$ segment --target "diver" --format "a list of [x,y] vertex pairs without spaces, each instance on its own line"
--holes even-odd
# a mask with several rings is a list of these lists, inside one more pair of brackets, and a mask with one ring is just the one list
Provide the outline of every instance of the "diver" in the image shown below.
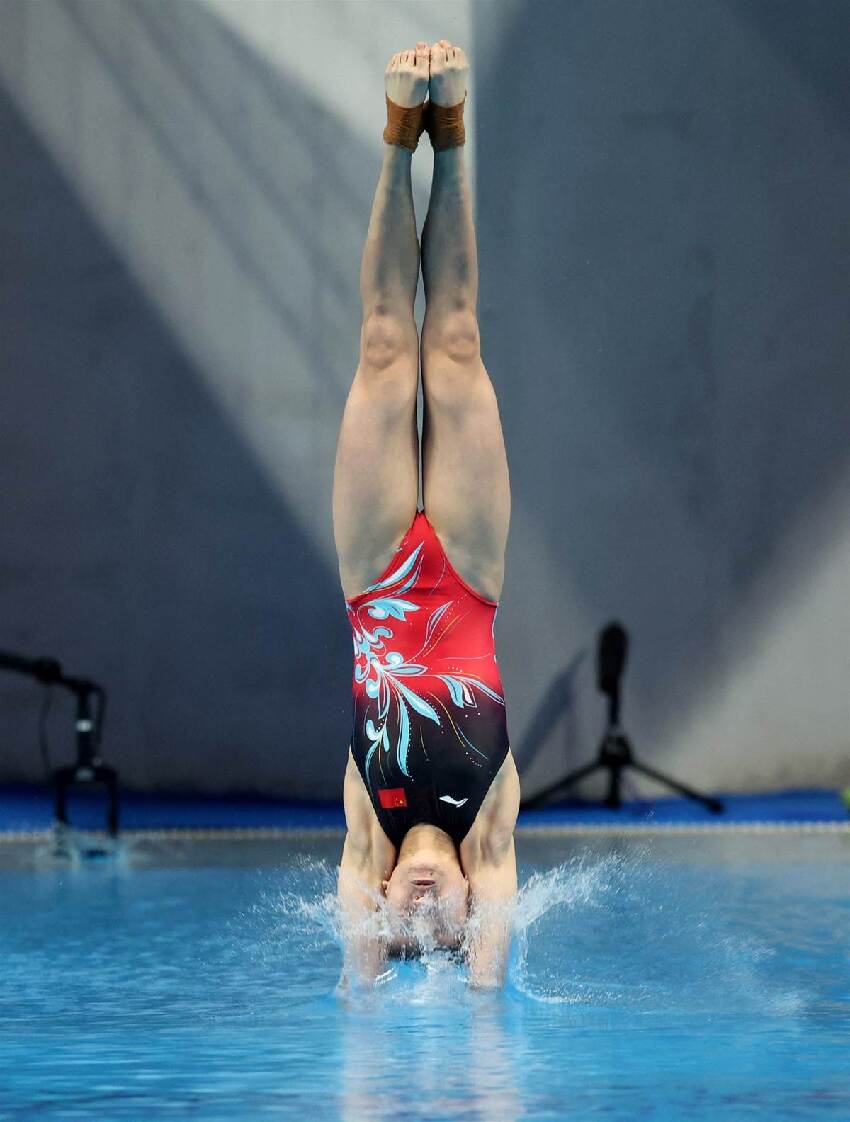
[[[508,740],[504,693],[495,652],[494,625],[502,585],[510,512],[509,473],[496,395],[481,356],[477,317],[478,275],[476,240],[464,156],[464,113],[469,67],[464,51],[443,39],[392,55],[385,71],[386,124],[381,168],[361,263],[360,286],[363,309],[359,361],[342,417],[334,469],[333,521],[341,584],[353,639],[353,728],[344,780],[345,837],[338,879],[338,898],[344,933],[343,987],[351,981],[375,982],[385,974],[389,955],[442,949],[466,962],[471,986],[491,989],[504,983],[517,881],[514,833],[520,798],[519,778]],[[420,341],[413,313],[420,263],[411,181],[411,161],[423,130],[428,132],[434,153],[433,181],[420,246],[426,306]],[[416,419],[420,353],[423,397],[421,462],[423,509],[419,509],[420,446]]]

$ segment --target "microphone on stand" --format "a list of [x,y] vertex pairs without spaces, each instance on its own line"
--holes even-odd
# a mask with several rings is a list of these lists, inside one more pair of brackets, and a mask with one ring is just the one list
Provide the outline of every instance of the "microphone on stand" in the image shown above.
[[620,679],[625,667],[628,645],[628,637],[624,628],[618,622],[611,622],[600,632],[597,659],[597,680],[598,688],[601,692],[612,695],[618,692]]
[[629,767],[665,785],[680,794],[703,805],[715,814],[723,810],[723,803],[714,797],[703,794],[635,758],[630,741],[619,726],[620,704],[620,682],[625,668],[628,649],[628,634],[618,621],[612,621],[600,631],[597,649],[597,689],[609,698],[608,723],[599,746],[596,760],[574,770],[521,804],[521,809],[535,807],[553,795],[563,795],[572,784],[599,770],[608,771],[608,792],[605,801],[607,806],[617,808],[621,806],[621,781],[623,769]]
[[613,731],[619,725],[620,703],[620,680],[625,668],[628,645],[627,631],[615,620],[600,632],[597,655],[597,689],[609,697],[609,726]]

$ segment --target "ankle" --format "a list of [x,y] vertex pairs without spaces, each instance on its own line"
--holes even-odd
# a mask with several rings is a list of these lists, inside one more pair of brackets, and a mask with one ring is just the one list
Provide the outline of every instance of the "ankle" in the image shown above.
[[409,148],[383,141],[383,168],[393,179],[397,178],[402,179],[407,178],[411,175],[413,153]]
[[461,178],[465,175],[464,146],[456,146],[448,148],[434,150],[434,171],[446,178]]

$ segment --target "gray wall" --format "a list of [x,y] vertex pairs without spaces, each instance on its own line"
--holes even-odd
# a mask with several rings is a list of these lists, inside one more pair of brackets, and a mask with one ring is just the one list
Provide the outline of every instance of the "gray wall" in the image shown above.
[[[357,354],[359,258],[380,158],[383,64],[398,47],[445,34],[467,47],[474,68],[468,115],[478,223],[483,351],[501,402],[515,508],[497,634],[514,746],[528,792],[594,751],[604,712],[592,683],[595,633],[613,615],[632,633],[624,717],[638,750],[693,783],[737,789],[850,781],[847,680],[850,669],[850,502],[846,182],[850,168],[845,62],[850,35],[839,4],[682,3],[171,3],[0,0],[0,337],[1,341],[0,648],[51,654],[110,687],[106,754],[132,786],[256,790],[337,797],[347,748],[350,647],[332,544],[330,497],[335,437]],[[6,676],[0,679],[0,779],[38,779],[38,691]],[[55,758],[69,755],[69,705],[57,698],[49,725]],[[432,153],[425,137],[414,162],[417,217],[423,222]]]
[[[559,665],[587,650],[565,693],[579,697],[549,738],[527,737],[528,782],[584,757],[598,732],[599,705],[585,704],[593,688],[593,631],[612,614],[622,617],[634,636],[625,715],[637,743],[656,764],[710,785],[750,787],[833,782],[850,774],[848,679],[850,675],[850,538],[850,419],[847,171],[850,97],[843,70],[850,28],[841,4],[740,3],[526,4],[494,32],[478,7],[478,43],[487,36],[486,63],[480,72],[478,178],[483,338],[503,405],[516,505],[544,540],[534,559],[521,535],[512,538],[502,634],[521,648],[513,665],[534,667],[536,682],[516,682],[529,702]],[[528,68],[515,62],[546,50],[546,65]]]

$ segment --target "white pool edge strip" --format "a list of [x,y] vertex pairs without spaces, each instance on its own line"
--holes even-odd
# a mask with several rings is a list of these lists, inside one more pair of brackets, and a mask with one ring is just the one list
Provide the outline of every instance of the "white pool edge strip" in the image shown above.
[[[589,823],[517,826],[517,837],[557,837],[591,835],[696,835],[708,833],[773,834],[850,834],[850,819],[812,822],[800,821],[775,822],[693,823]],[[202,828],[180,827],[156,829],[123,830],[120,837],[130,841],[230,841],[283,839],[294,837],[319,838],[343,837],[344,827],[291,827]],[[0,832],[0,845],[49,841],[54,836],[51,829]]]

